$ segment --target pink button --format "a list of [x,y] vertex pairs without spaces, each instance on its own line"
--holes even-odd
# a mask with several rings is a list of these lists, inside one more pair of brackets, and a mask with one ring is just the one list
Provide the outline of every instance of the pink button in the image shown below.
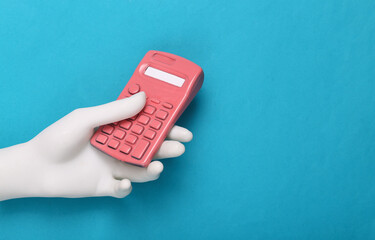
[[151,98],[150,101],[154,103],[159,104],[160,102],[160,100],[153,98]]
[[151,130],[147,130],[144,134],[144,137],[150,139],[150,140],[154,139],[155,135],[156,137],[156,132]]
[[120,122],[120,127],[126,129],[126,130],[130,129],[130,128],[132,124],[131,122],[127,120],[124,120]]
[[145,107],[143,111],[148,114],[152,115],[156,110],[156,108],[150,105],[149,105]]
[[131,94],[135,94],[139,92],[140,90],[140,86],[138,84],[134,84],[130,86],[128,90],[129,93]]
[[108,137],[102,134],[99,134],[96,139],[97,142],[101,144],[105,144],[107,142],[108,138]]
[[115,130],[114,135],[113,136],[119,139],[123,139],[126,134],[124,131],[119,130]]
[[119,141],[111,139],[108,144],[109,147],[115,149],[117,149],[120,143],[119,142]]
[[136,124],[136,126],[135,124],[131,130],[133,132],[139,135],[140,134],[143,132],[144,128],[143,126]]
[[134,149],[132,153],[132,157],[133,157],[137,159],[141,159],[144,154],[147,150],[147,149],[150,144],[148,141],[141,139],[138,143]]
[[152,120],[151,124],[150,122],[150,127],[156,129],[156,130],[161,129],[159,128],[163,125],[162,124],[160,121],[156,120]]
[[166,102],[162,104],[163,106],[164,107],[168,109],[172,109],[173,107],[173,105],[169,103]]
[[115,128],[109,125],[107,125],[102,128],[102,132],[103,132],[110,135],[111,133],[112,135],[112,133],[114,129]]
[[147,125],[150,120],[150,117],[149,117],[145,115],[141,115],[138,119],[138,122],[143,123],[141,124]]
[[130,134],[126,137],[125,141],[130,143],[133,144],[137,141],[137,137],[134,135]]
[[119,150],[121,150],[119,151],[125,154],[129,154],[131,150],[131,146],[129,146],[125,144],[121,146]]
[[136,120],[138,116],[138,114],[130,118],[132,120]]
[[156,118],[158,118],[164,120],[167,118],[168,114],[169,113],[163,110],[159,110],[156,114]]

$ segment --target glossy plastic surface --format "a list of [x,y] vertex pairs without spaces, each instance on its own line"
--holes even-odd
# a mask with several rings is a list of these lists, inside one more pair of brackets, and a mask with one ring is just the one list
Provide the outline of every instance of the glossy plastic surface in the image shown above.
[[[158,51],[149,51],[144,57],[136,69],[128,83],[123,90],[118,99],[126,98],[141,91],[145,92],[147,96],[146,105],[142,112],[132,118],[108,125],[100,127],[96,132],[91,139],[91,144],[95,147],[109,155],[119,160],[139,166],[145,167],[149,164],[170,130],[202,86],[204,77],[202,69],[197,65],[190,61],[175,55]],[[176,86],[145,75],[144,73],[149,66],[179,77],[186,80],[180,88]]]

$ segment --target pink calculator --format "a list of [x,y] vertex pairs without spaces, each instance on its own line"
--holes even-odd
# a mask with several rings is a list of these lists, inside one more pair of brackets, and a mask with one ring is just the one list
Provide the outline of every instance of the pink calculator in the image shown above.
[[203,83],[204,75],[201,67],[190,61],[181,57],[168,53],[157,51],[149,51],[141,61],[127,84],[118,99],[126,98],[141,91],[145,92],[147,97],[146,104],[144,108],[140,113],[133,117],[122,121],[99,127],[91,139],[91,144],[103,152],[119,160],[132,164],[144,167],[148,166],[154,155],[160,147],[170,130],[200,89]]

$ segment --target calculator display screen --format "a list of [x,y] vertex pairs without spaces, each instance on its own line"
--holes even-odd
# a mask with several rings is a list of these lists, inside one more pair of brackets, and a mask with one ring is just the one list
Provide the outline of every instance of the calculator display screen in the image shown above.
[[175,86],[181,87],[185,81],[185,79],[178,77],[174,75],[160,70],[152,67],[148,67],[145,72],[144,74],[147,76],[152,77],[159,80],[166,82]]

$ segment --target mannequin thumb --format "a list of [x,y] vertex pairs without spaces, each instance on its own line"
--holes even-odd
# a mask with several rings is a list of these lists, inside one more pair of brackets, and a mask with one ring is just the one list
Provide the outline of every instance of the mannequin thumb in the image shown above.
[[105,104],[93,107],[86,108],[80,109],[80,116],[82,120],[86,120],[86,122],[90,124],[92,128],[107,124],[120,121],[131,117],[135,115],[140,112],[143,108],[146,102],[146,95],[143,91],[128,98],[123,98],[125,99],[118,100]]

